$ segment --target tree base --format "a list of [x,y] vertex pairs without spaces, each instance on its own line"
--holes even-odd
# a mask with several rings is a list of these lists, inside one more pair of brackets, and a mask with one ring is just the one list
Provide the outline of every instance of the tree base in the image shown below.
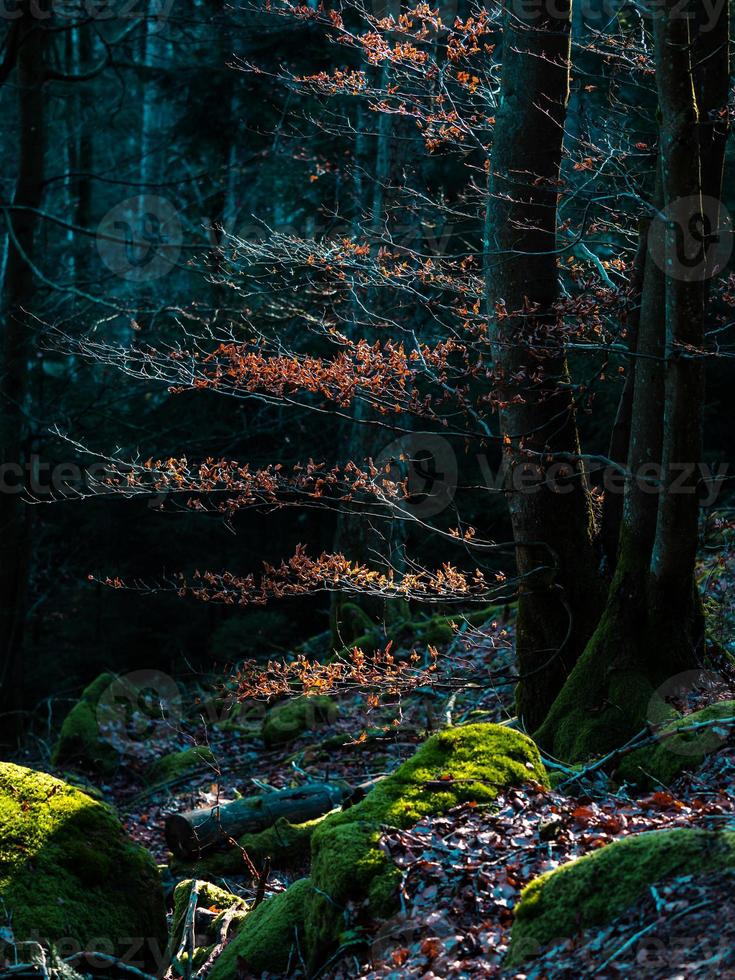
[[620,592],[614,592],[592,638],[554,702],[546,718],[533,736],[538,745],[555,758],[570,763],[582,762],[614,751],[647,727],[652,699],[658,687],[675,674],[699,666],[698,656],[701,649],[696,602],[686,610],[664,609],[659,605],[641,614],[641,605],[625,602]]

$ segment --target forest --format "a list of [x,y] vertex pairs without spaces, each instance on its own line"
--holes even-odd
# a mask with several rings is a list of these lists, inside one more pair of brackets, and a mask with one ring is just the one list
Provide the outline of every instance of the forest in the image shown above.
[[0,212],[0,979],[181,980],[444,978],[735,978],[735,313],[732,13],[726,0],[4,0],[0,13]]

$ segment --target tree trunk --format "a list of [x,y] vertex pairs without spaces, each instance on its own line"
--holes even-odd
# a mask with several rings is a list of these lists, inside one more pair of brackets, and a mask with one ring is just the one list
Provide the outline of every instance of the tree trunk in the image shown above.
[[[652,602],[663,623],[673,611],[681,623],[681,610],[690,608],[699,516],[699,492],[705,377],[703,351],[705,340],[705,313],[710,272],[706,243],[699,264],[681,264],[681,246],[689,253],[694,242],[684,239],[691,227],[708,233],[708,202],[720,200],[727,128],[727,105],[729,80],[727,3],[721,7],[713,30],[704,26],[704,9],[700,6],[696,25],[681,17],[674,2],[655,22],[656,77],[662,121],[663,182],[666,205],[675,211],[675,221],[667,225],[665,248],[667,273],[666,290],[666,361],[663,466],[664,493],[660,497],[651,571]],[[688,639],[698,645],[696,636]]]
[[[29,513],[21,498],[26,472],[29,433],[28,416],[30,338],[27,315],[33,308],[34,286],[34,240],[38,219],[30,209],[6,212],[9,234],[8,249],[2,293],[2,313],[3,319],[1,365],[0,455],[4,485],[0,497],[0,704],[5,711],[22,704],[23,666],[22,647],[27,585]],[[18,49],[17,72],[19,142],[18,173],[13,204],[37,210],[42,202],[44,171],[45,134],[43,85],[44,79],[45,20],[38,17],[38,6],[28,3],[23,5],[20,21],[23,40]]]
[[302,823],[316,818],[339,806],[352,792],[350,788],[319,783],[293,789],[279,790],[196,811],[169,815],[166,820],[165,829],[166,841],[171,851],[178,857],[193,859],[217,845],[229,844],[246,833],[256,833],[269,827],[282,817],[292,823]]
[[[698,517],[698,483],[704,391],[703,355],[708,269],[705,252],[697,267],[681,261],[678,237],[693,227],[706,230],[707,199],[719,199],[723,168],[729,71],[727,7],[721,10],[713,31],[705,28],[705,8],[699,9],[695,23],[681,17],[674,0],[655,19],[656,77],[661,118],[660,164],[665,220],[655,219],[649,244],[633,402],[629,467],[633,475],[627,484],[616,571],[604,615],[588,647],[535,737],[540,744],[559,757],[574,761],[615,749],[645,725],[654,688],[672,675],[697,665],[702,636],[699,598],[694,583]],[[652,463],[651,473],[663,482],[658,493],[648,493],[642,464]],[[654,256],[663,257],[664,274]]]
[[[543,15],[535,7],[525,17],[515,9],[505,19],[501,95],[490,162],[486,236],[487,309],[492,320],[494,361],[499,376],[500,422],[520,586],[517,643],[521,679],[518,688],[518,714],[529,729],[539,724],[592,633],[600,608],[598,563],[594,547],[595,526],[584,468],[580,462],[574,396],[555,308],[559,295],[556,243],[557,203],[564,128],[569,91],[571,6],[567,0]],[[548,463],[564,459],[567,472],[548,471]]]

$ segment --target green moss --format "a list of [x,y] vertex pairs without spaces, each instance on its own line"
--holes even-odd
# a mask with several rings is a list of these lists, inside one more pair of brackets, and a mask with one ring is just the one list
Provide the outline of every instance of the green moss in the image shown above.
[[304,905],[304,957],[312,969],[318,966],[340,945],[340,937],[350,923],[347,908],[366,905],[373,918],[386,918],[395,913],[400,872],[378,846],[383,826],[408,827],[427,815],[441,813],[462,802],[492,803],[503,788],[534,781],[548,786],[547,777],[534,743],[524,734],[499,725],[479,724],[448,729],[429,738],[412,757],[377,785],[358,805],[324,817],[313,832],[311,875],[313,889]]
[[18,941],[34,937],[49,944],[63,940],[81,949],[101,940],[116,947],[117,955],[129,954],[129,937],[140,937],[141,945],[133,957],[155,965],[166,945],[166,924],[163,894],[156,866],[146,852],[127,838],[113,810],[54,777],[7,763],[0,763],[0,899]]
[[[233,908],[244,914],[248,912],[248,905],[244,900],[224,889],[205,881],[197,881],[198,892],[197,901],[197,907],[211,910],[216,909],[221,915]],[[194,880],[186,880],[179,883],[174,890],[173,896],[174,906],[169,944],[171,954],[175,955],[181,945],[183,930]],[[212,926],[216,928],[216,918]]]
[[645,727],[648,707],[658,681],[662,679],[642,671],[628,654],[629,640],[620,634],[621,620],[613,603],[605,612],[596,631],[555,700],[544,723],[533,735],[537,743],[555,757],[569,763],[580,762],[600,756],[624,744],[635,734]]
[[336,627],[336,633],[342,645],[349,647],[360,637],[375,631],[375,625],[368,614],[354,602],[344,602],[339,605],[338,614],[338,623]]
[[714,704],[674,721],[658,732],[658,741],[634,751],[625,756],[617,769],[616,778],[646,788],[663,785],[667,786],[682,772],[698,768],[709,754],[722,746],[724,739],[732,728],[731,723],[719,728],[715,727],[689,731],[684,730],[696,724],[721,719],[735,719],[735,701],[727,701]]
[[232,980],[243,975],[243,966],[247,967],[247,972],[258,975],[266,970],[270,974],[288,975],[301,961],[304,941],[303,926],[305,906],[313,893],[312,881],[307,877],[296,882],[286,890],[268,899],[250,913],[239,928],[237,935],[218,958],[208,976],[208,980]]
[[248,873],[241,850],[244,849],[257,868],[261,868],[266,857],[270,858],[272,868],[288,868],[306,861],[309,857],[312,834],[324,817],[320,817],[301,824],[292,824],[284,818],[280,818],[270,827],[258,833],[246,834],[239,838],[238,847],[222,852],[216,852],[205,856],[192,863],[177,861],[173,868],[180,873],[191,874],[204,878],[217,878]]
[[735,832],[719,833],[687,828],[644,833],[621,839],[534,880],[523,891],[516,911],[507,963],[514,965],[535,954],[541,947],[556,939],[571,937],[587,927],[606,924],[627,908],[652,885],[665,877],[720,870],[735,866]]
[[101,675],[84,690],[80,699],[65,718],[52,755],[52,763],[56,766],[67,764],[78,766],[95,772],[109,773],[117,767],[119,760],[118,754],[110,743],[101,736],[97,715],[97,707],[100,699],[116,678],[109,672]]
[[387,917],[396,910],[398,871],[378,846],[382,826],[409,827],[427,815],[442,813],[463,802],[491,803],[503,788],[532,781],[547,785],[547,777],[535,745],[522,733],[498,725],[476,724],[444,730],[428,739],[411,758],[380,783],[357,805],[325,819],[315,832],[312,844],[312,878],[320,893],[308,904],[306,925],[311,962],[315,962],[332,946],[341,926],[342,909],[348,901],[367,898],[374,917]]
[[325,818],[321,817],[301,824],[292,824],[284,818],[280,818],[270,827],[260,833],[243,835],[239,841],[240,846],[245,850],[256,866],[261,867],[266,857],[270,858],[272,867],[289,867],[308,858],[313,834],[315,830]]
[[455,638],[460,628],[464,625],[471,627],[481,626],[489,620],[495,618],[501,619],[505,611],[499,606],[488,606],[475,610],[449,615],[436,615],[424,620],[420,620],[405,624],[404,628],[410,630],[415,637],[416,642],[435,645],[449,643]]
[[324,696],[301,697],[272,709],[265,717],[262,728],[262,737],[267,746],[273,746],[287,743],[297,738],[307,731],[333,723],[339,715],[339,708],[331,698]]
[[149,782],[154,783],[167,782],[215,763],[215,756],[209,747],[203,746],[197,746],[187,750],[171,753],[156,760],[150,768],[147,775]]
[[502,788],[534,780],[547,786],[547,777],[535,745],[527,735],[504,726],[489,724],[474,724],[445,729],[428,739],[411,758],[381,782],[356,806],[330,817],[319,830],[317,836],[330,827],[359,820],[406,828],[427,815],[444,812],[451,807],[467,801],[492,802]]
[[248,849],[252,857],[274,849],[274,837],[285,837],[286,848],[303,856],[307,840],[311,839],[311,876],[292,885],[286,893],[270,899],[247,916],[237,937],[218,960],[214,980],[229,980],[236,975],[237,956],[242,956],[253,971],[282,972],[303,960],[312,970],[322,964],[341,944],[345,935],[353,935],[350,909],[366,908],[372,918],[388,918],[396,911],[400,872],[378,846],[384,826],[408,827],[429,814],[441,813],[462,802],[492,803],[503,788],[532,781],[548,785],[546,774],[534,743],[520,732],[499,725],[479,724],[447,729],[427,740],[412,757],[377,785],[360,803],[297,828],[281,822],[263,834],[251,835]]

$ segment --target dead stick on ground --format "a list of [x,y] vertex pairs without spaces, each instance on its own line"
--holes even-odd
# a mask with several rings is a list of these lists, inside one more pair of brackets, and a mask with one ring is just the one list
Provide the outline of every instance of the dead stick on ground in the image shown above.
[[205,961],[193,977],[192,980],[203,980],[216,959],[225,948],[227,944],[229,927],[238,909],[235,905],[224,913],[220,923],[218,940],[216,944]]
[[[171,959],[171,965],[172,967],[175,963],[178,967],[180,959],[185,951],[189,942],[190,933],[193,941],[195,926],[195,919],[199,890],[199,883],[196,879],[192,884],[189,900],[183,923],[181,939],[179,947],[175,954]],[[192,957],[190,955],[189,962],[191,964]]]
[[253,907],[254,909],[264,900],[266,886],[270,871],[271,859],[268,855],[264,860],[263,869],[259,877],[255,899]]

